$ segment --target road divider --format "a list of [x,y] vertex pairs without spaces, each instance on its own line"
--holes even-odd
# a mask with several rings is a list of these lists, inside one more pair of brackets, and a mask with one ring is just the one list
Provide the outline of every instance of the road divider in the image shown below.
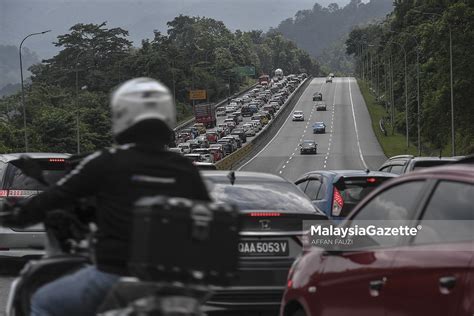
[[308,77],[292,92],[271,121],[265,126],[261,132],[244,146],[235,152],[216,163],[217,169],[224,170],[232,170],[239,167],[252,157],[257,154],[262,147],[263,146],[270,141],[273,136],[283,124],[294,108],[299,98],[311,81],[312,77]]

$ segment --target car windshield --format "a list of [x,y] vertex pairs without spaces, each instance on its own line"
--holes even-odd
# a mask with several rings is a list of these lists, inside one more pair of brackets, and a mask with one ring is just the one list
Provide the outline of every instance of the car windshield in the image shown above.
[[260,210],[264,211],[271,210],[278,210],[300,212],[315,212],[315,211],[310,201],[297,187],[290,183],[285,182],[241,181],[237,179],[233,186],[227,179],[223,180],[218,180],[214,178],[206,177],[206,183],[213,199],[220,202],[235,204],[241,210]]
[[[44,190],[45,186],[34,179],[27,176],[16,166],[16,162],[12,162],[9,167],[5,181],[5,189],[22,190]],[[66,164],[63,162],[55,162],[41,161],[40,163],[44,178],[47,182],[53,184],[63,177],[67,173]]]
[[414,164],[413,170],[419,170],[432,167],[444,165],[452,163],[452,161],[450,160],[428,160],[424,161],[423,160],[419,161],[416,161]]
[[344,217],[348,215],[353,208],[364,198],[377,187],[387,180],[391,179],[391,177],[364,177],[362,178],[347,178],[343,181],[338,182],[335,186],[338,190],[341,195],[344,204],[340,216]]

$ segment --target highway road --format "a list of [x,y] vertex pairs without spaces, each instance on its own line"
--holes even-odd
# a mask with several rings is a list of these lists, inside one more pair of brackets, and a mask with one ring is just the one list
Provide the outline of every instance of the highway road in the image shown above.
[[[386,159],[376,139],[371,126],[371,121],[365,103],[354,78],[334,78],[333,83],[325,83],[325,78],[314,78],[303,93],[295,106],[295,110],[304,110],[305,122],[293,122],[290,115],[273,139],[251,160],[240,169],[245,170],[267,172],[277,174],[293,181],[306,172],[319,169],[360,169],[364,168],[375,169]],[[305,139],[315,139],[318,145],[318,155],[300,155],[298,144]],[[2,315],[12,277],[0,277],[0,315]],[[327,111],[316,111],[312,97],[315,91],[322,91],[323,99],[327,104]],[[326,134],[313,135],[311,125],[317,121],[323,121],[327,124]],[[220,123],[224,118],[219,118]]]
[[[326,83],[324,78],[314,78],[301,96],[294,109],[304,111],[305,121],[301,122],[293,122],[290,115],[273,139],[252,159],[242,166],[239,170],[266,172],[277,174],[293,181],[306,172],[313,170],[350,169],[377,169],[386,159],[372,129],[370,116],[356,81],[354,78],[334,78],[332,83]],[[299,144],[306,139],[315,140],[318,145],[318,155],[300,155],[299,150]],[[316,111],[312,98],[313,92],[322,92],[323,98],[327,105],[327,111]],[[326,134],[312,134],[312,124],[317,121],[323,121],[326,125]]]

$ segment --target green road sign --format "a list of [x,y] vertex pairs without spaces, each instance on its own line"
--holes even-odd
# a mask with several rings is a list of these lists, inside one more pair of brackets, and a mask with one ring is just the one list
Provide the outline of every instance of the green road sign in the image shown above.
[[253,66],[242,66],[240,67],[236,67],[232,70],[237,73],[241,76],[255,76],[255,67]]

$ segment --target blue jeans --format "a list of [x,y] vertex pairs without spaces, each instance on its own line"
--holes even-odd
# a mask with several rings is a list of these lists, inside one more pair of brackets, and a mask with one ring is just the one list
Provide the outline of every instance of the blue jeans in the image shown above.
[[60,316],[64,315],[71,316],[76,316],[95,315],[97,310],[105,298],[110,289],[120,278],[118,275],[101,272],[94,266],[88,266],[72,274],[65,276],[38,289],[31,299],[31,316]]

